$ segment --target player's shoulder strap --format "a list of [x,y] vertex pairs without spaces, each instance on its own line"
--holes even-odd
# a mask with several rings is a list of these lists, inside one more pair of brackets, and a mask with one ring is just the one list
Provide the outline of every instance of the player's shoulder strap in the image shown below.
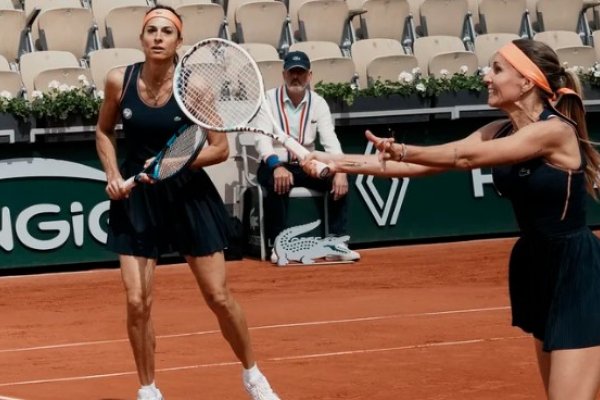
[[127,65],[125,70],[121,95],[119,102],[121,103],[129,86],[135,70],[139,70],[140,67],[142,63],[138,63]]

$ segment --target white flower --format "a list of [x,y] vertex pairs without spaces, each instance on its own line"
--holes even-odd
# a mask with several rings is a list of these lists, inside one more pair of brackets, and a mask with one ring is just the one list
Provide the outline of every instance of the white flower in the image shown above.
[[421,71],[419,67],[414,67],[416,68],[413,68],[411,72],[412,72],[413,75],[417,75],[421,73]]
[[97,98],[102,99],[104,99],[104,91],[102,90],[98,90],[96,94]]
[[596,77],[600,77],[600,71],[594,71],[593,76]]
[[[350,86],[352,90],[356,90],[358,88],[356,84],[352,82]],[[101,98],[104,99],[104,93],[103,91],[99,91],[99,93],[103,93],[102,94]]]
[[11,100],[13,97],[11,93],[5,90],[4,90],[0,92],[0,98],[8,100]]
[[48,88],[53,89],[58,89],[60,84],[57,80],[53,80],[48,84]]
[[449,71],[447,69],[444,69],[440,70],[440,75],[444,77],[447,77],[449,75]]
[[422,83],[418,83],[415,87],[417,91],[421,92],[425,92],[426,90],[426,88],[424,84]]
[[31,94],[32,99],[40,99],[44,97],[43,92],[42,92],[38,90],[33,90]]
[[410,83],[414,80],[414,76],[412,74],[405,71],[404,71],[400,73],[398,77],[398,81],[404,83]]
[[78,77],[78,81],[82,83],[85,81],[87,81],[87,77],[83,74],[80,74]]
[[58,86],[58,91],[61,92],[65,92],[70,90],[70,89],[69,85],[64,84],[60,84],[59,88]]
[[468,66],[464,65],[463,64],[460,68],[460,72],[463,74],[466,74],[468,71],[469,70]]

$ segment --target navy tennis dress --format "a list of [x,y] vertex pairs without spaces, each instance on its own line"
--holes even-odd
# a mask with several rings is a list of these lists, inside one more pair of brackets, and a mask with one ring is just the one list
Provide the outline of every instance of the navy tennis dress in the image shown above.
[[[585,188],[585,178],[583,170],[585,159],[582,152],[582,168],[573,171],[561,169],[551,165],[539,158],[508,166],[497,167],[493,169],[494,184],[500,192],[511,200],[521,234],[512,251],[509,268],[509,285],[513,323],[543,342],[544,351],[582,348],[600,345],[600,241],[587,226],[585,209],[588,195]],[[497,136],[506,136],[512,127],[509,123]],[[539,119],[546,119],[553,115],[550,111],[544,111]]]
[[[226,247],[229,230],[229,216],[219,194],[206,172],[201,169],[196,171],[186,170],[171,179],[153,184],[139,184],[132,191],[128,199],[112,201],[110,205],[107,247],[119,254],[156,258],[161,254],[177,251],[182,255],[203,256],[222,250]],[[180,110],[172,95],[165,105],[158,107],[149,106],[140,99],[137,83],[143,62],[126,67],[121,106],[121,114],[125,139],[125,159],[120,168],[122,176],[126,178],[141,171],[145,161],[158,153],[169,137],[181,127],[191,123]]]

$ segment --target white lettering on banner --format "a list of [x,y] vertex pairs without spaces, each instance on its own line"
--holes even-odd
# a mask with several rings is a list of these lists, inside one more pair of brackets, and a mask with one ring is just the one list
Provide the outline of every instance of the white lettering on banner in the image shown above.
[[24,209],[17,217],[15,225],[15,231],[19,239],[25,246],[35,250],[48,250],[57,248],[65,243],[69,235],[70,228],[68,221],[48,221],[39,223],[37,228],[41,231],[55,231],[56,235],[51,239],[38,239],[31,235],[28,229],[28,223],[35,216],[43,214],[55,214],[60,212],[60,206],[51,204],[39,204]]
[[[78,201],[74,201],[69,204],[70,219],[64,219],[56,218],[56,214],[62,213],[61,205],[48,203],[34,204],[18,212],[7,207],[2,207],[0,215],[0,249],[10,252],[14,249],[15,236],[22,245],[30,249],[44,251],[57,249],[62,246],[71,238],[76,247],[83,247],[85,239],[86,219],[83,205]],[[35,157],[29,158],[17,158],[0,160],[0,180],[31,178],[70,178],[106,182],[104,171],[86,165],[70,161]],[[87,228],[92,237],[102,244],[106,243],[107,235],[102,226],[102,217],[109,208],[110,201],[106,200],[95,205],[89,212],[87,219]],[[44,216],[45,220],[37,223],[35,227],[38,232],[37,236],[35,230],[30,231],[33,218]],[[39,238],[39,233],[44,234],[44,238]]]
[[483,184],[493,184],[493,178],[492,174],[483,174],[481,169],[475,169],[471,171],[473,187],[473,194],[475,198],[484,197],[484,191]]
[[[56,249],[64,245],[72,234],[74,244],[78,247],[82,247],[84,243],[85,220],[82,203],[74,202],[70,204],[71,220],[56,220],[39,222],[36,227],[40,232],[54,232],[53,238],[45,239],[36,238],[29,228],[30,222],[35,217],[51,214],[59,214],[61,210],[60,206],[53,204],[41,204],[33,205],[24,209],[16,216],[15,227],[14,231],[19,241],[26,247],[30,249],[44,251]],[[88,229],[93,238],[105,245],[107,238],[107,234],[102,227],[102,216],[109,208],[109,200],[96,204],[91,210],[88,217]],[[0,248],[11,252],[14,248],[14,240],[11,215],[10,211],[7,207],[3,207],[0,234]]]
[[94,238],[94,239],[103,244],[105,244],[107,240],[107,234],[102,228],[100,221],[101,221],[101,217],[105,212],[109,210],[110,205],[110,201],[107,200],[96,205],[90,212],[88,219],[88,226],[90,233]]
[[[378,190],[373,183],[374,177],[372,176],[358,175],[356,181],[356,186],[371,213],[379,226],[392,225],[396,225],[402,204],[405,197],[410,178],[390,178],[392,183],[389,190],[386,200],[384,201]],[[364,155],[372,154],[374,149],[373,144],[369,142],[365,150]]]
[[14,247],[13,232],[10,214],[10,210],[6,207],[3,207],[1,211],[0,232],[0,247],[8,251],[12,251]]

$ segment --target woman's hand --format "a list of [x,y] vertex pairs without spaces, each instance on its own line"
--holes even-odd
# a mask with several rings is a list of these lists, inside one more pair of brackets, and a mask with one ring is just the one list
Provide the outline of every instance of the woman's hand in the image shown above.
[[111,200],[121,200],[129,196],[129,191],[125,188],[123,179],[120,175],[113,178],[109,178],[105,190]]
[[401,144],[396,144],[394,138],[383,138],[376,136],[370,131],[366,129],[365,135],[368,140],[372,143],[379,152],[378,157],[382,164],[383,169],[385,169],[385,161],[391,160],[396,161],[401,161],[404,157],[406,152],[405,145]]

